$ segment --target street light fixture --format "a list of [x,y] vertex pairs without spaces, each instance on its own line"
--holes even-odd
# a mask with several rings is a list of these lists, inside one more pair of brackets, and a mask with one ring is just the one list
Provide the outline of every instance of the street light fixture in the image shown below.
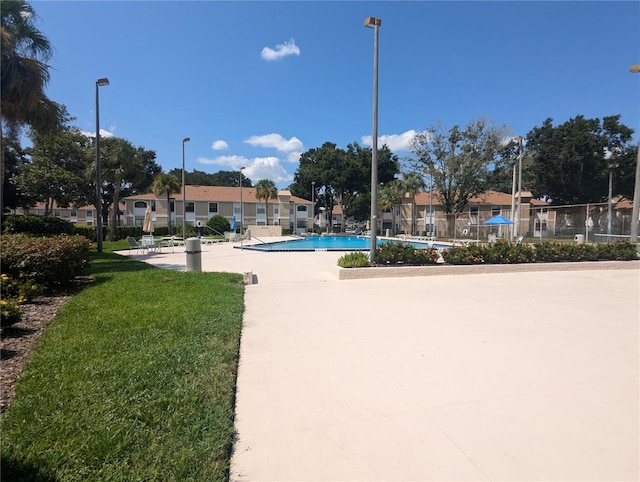
[[364,26],[370,28],[374,28],[374,55],[373,68],[374,72],[373,87],[373,116],[372,139],[371,183],[371,191],[370,226],[371,230],[370,234],[371,238],[370,251],[370,260],[373,264],[375,258],[376,246],[377,212],[378,156],[377,148],[378,126],[378,48],[379,28],[381,25],[381,19],[369,17],[364,21]]
[[[639,138],[638,146],[636,166],[634,190],[632,214],[631,224],[630,241],[633,243],[638,241],[638,223],[640,212],[640,140]],[[630,67],[630,72],[635,73],[640,73],[640,64],[635,64]]]
[[[99,87],[109,85],[109,81],[108,78],[101,78],[96,81],[95,97],[96,105],[96,197],[97,217],[96,221],[97,253],[103,253],[103,237],[102,214],[102,186],[101,171],[100,148],[100,137],[99,114]],[[116,205],[113,209],[117,209]]]
[[182,203],[182,228],[183,240],[187,239],[186,238],[186,189],[185,178],[186,180],[185,171],[185,143],[190,141],[190,137],[185,137],[182,141]]

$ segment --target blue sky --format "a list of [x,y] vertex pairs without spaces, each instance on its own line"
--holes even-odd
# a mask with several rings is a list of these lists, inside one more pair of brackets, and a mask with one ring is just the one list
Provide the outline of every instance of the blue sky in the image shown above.
[[343,148],[353,141],[370,147],[372,124],[373,57],[374,30],[364,27],[365,17],[382,18],[379,41],[379,144],[387,143],[400,158],[409,157],[408,143],[413,134],[440,122],[448,129],[483,117],[510,128],[513,134],[524,135],[550,117],[556,125],[580,114],[593,118],[621,113],[623,123],[637,131],[640,127],[640,74],[630,74],[629,67],[640,62],[640,2],[536,2],[266,1],[32,1],[40,28],[55,48],[48,94],[51,99],[66,105],[80,130],[95,133],[95,80],[107,76],[111,85],[100,88],[100,124],[102,135],[115,135],[157,152],[157,161],[165,171],[182,166],[182,138],[192,138],[185,146],[186,169],[213,172],[246,168],[245,173],[254,182],[267,177],[283,188],[292,181],[300,153],[330,141]]

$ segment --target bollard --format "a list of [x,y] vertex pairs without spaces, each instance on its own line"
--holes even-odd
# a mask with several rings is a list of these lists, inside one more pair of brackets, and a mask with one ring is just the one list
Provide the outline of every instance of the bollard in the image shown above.
[[194,271],[201,272],[201,246],[200,239],[196,237],[192,237],[185,240],[186,256],[186,271]]
[[575,243],[580,245],[585,243],[585,239],[584,235],[580,234],[576,234],[574,237],[574,241]]

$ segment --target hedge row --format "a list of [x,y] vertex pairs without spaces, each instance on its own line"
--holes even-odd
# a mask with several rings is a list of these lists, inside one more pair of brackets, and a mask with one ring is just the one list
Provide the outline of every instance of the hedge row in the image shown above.
[[[2,232],[8,234],[17,234],[21,233],[28,234],[32,236],[51,236],[63,234],[83,236],[93,242],[97,241],[96,230],[96,226],[74,224],[68,221],[49,216],[27,215],[8,215],[3,218],[2,226],[3,224]],[[143,234],[142,226],[117,226],[117,240],[125,239],[130,236],[136,238],[140,238]],[[155,229],[154,234],[157,236],[166,236],[170,234],[167,226],[160,226]],[[109,238],[110,230],[106,225],[103,229],[103,240]],[[173,226],[173,232],[177,229]]]
[[[448,264],[458,265],[485,264],[509,264],[526,263],[611,260],[630,260],[637,259],[636,245],[623,240],[615,243],[585,244],[563,243],[547,241],[530,245],[510,243],[502,241],[491,244],[476,244],[465,246],[455,246],[441,251],[442,259]],[[401,265],[430,265],[438,263],[440,254],[433,248],[425,249],[417,248],[405,242],[390,242],[377,247],[374,264],[378,266]],[[367,254],[361,252],[345,254],[337,261],[340,267],[363,267],[370,266]]]
[[615,243],[584,244],[566,243],[547,241],[530,245],[509,243],[505,241],[499,241],[493,244],[458,246],[442,251],[443,260],[449,264],[508,264],[542,262],[567,262],[609,260],[630,260],[637,259],[636,245],[626,241],[619,241]]
[[35,237],[22,234],[12,235],[0,235],[0,262],[2,266],[2,273],[19,282],[34,282],[46,289],[51,289],[67,285],[78,275],[82,274],[83,270],[89,263],[89,256],[90,242],[85,237],[63,235],[48,237]]

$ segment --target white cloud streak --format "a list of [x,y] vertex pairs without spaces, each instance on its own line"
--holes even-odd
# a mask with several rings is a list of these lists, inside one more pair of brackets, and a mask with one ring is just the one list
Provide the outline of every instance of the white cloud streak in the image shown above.
[[[384,135],[378,137],[378,146],[379,148],[386,144],[393,153],[410,151],[410,144],[411,142],[418,132],[412,129],[400,134]],[[372,145],[372,135],[362,136],[362,144],[370,148]]]
[[264,47],[261,52],[261,59],[268,61],[275,61],[280,60],[285,57],[292,55],[300,56],[300,50],[295,44],[294,38],[288,41],[281,44],[276,45],[275,49],[268,47]]
[[280,152],[290,153],[296,151],[301,151],[304,147],[302,142],[298,138],[294,137],[287,139],[283,138],[280,134],[274,133],[258,136],[253,136],[245,140],[244,142],[255,147],[274,148]]
[[214,141],[211,147],[214,150],[225,150],[229,149],[229,146],[227,142],[223,140],[217,140],[215,141]]

